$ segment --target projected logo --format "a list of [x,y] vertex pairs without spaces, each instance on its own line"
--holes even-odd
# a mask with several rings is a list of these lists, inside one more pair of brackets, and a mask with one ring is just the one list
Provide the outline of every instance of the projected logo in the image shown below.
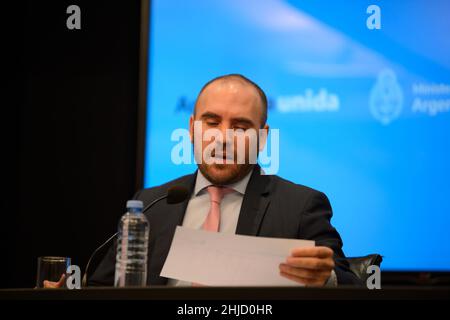
[[375,119],[381,122],[382,124],[387,125],[397,118],[400,114],[403,104],[403,93],[401,88],[397,81],[397,77],[393,71],[389,69],[383,69],[378,75],[376,82],[371,91],[369,101],[370,110]]

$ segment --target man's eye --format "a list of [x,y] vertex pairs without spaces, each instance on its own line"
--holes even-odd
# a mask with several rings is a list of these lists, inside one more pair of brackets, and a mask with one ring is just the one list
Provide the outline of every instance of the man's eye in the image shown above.
[[245,131],[248,129],[245,127],[241,127],[238,126],[234,127],[234,130],[241,130]]
[[207,124],[209,126],[217,126],[218,124],[218,122],[216,122],[208,121]]

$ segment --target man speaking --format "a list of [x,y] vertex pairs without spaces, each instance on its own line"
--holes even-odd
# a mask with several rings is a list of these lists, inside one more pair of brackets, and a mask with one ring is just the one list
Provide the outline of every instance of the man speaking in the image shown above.
[[[332,210],[326,195],[310,188],[292,183],[277,176],[263,174],[260,167],[251,160],[251,142],[247,136],[245,142],[244,161],[229,161],[240,157],[235,135],[231,142],[227,139],[216,138],[209,141],[194,139],[199,128],[203,132],[214,129],[225,137],[231,132],[253,130],[266,132],[270,129],[267,124],[267,97],[259,86],[242,75],[234,74],[219,77],[210,81],[201,89],[196,102],[194,112],[190,119],[190,133],[199,169],[194,173],[177,179],[160,186],[142,190],[136,194],[135,198],[143,201],[145,206],[164,195],[171,186],[185,186],[189,192],[189,198],[178,204],[156,203],[146,215],[150,225],[147,283],[151,285],[187,285],[180,281],[161,277],[160,273],[169,251],[176,227],[180,225],[190,228],[235,234],[268,237],[314,240],[317,246],[306,248],[294,248],[279,267],[280,275],[295,282],[309,286],[331,286],[339,284],[359,284],[360,280],[349,270],[342,248],[342,241],[339,234],[331,224]],[[97,268],[88,279],[88,285],[113,285],[115,268],[115,246],[111,247]],[[212,151],[213,162],[204,158],[204,152],[211,144],[220,145],[222,152]],[[257,138],[258,151],[265,145],[259,134]]]

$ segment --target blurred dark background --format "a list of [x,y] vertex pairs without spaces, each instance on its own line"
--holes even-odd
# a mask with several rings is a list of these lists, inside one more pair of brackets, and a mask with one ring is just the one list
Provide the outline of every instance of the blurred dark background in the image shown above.
[[[68,256],[83,269],[91,252],[116,230],[119,218],[125,209],[125,203],[140,186],[137,176],[138,99],[140,7],[139,1],[78,1],[29,1],[14,5],[14,9],[3,11],[14,18],[7,32],[11,41],[5,48],[11,54],[12,77],[10,97],[3,99],[3,158],[6,162],[2,181],[5,188],[2,199],[2,229],[3,233],[1,266],[3,270],[0,284],[1,288],[22,287],[35,287],[37,257],[44,255]],[[73,3],[81,7],[81,30],[68,30],[66,26],[67,7]]]

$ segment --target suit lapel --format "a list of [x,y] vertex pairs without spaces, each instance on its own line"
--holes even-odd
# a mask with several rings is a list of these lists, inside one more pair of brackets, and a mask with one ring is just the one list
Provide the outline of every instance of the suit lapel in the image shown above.
[[236,230],[236,234],[256,236],[259,234],[260,227],[269,204],[270,203],[269,192],[270,177],[266,175],[261,175],[261,168],[256,164],[246,189],[240,212]]

